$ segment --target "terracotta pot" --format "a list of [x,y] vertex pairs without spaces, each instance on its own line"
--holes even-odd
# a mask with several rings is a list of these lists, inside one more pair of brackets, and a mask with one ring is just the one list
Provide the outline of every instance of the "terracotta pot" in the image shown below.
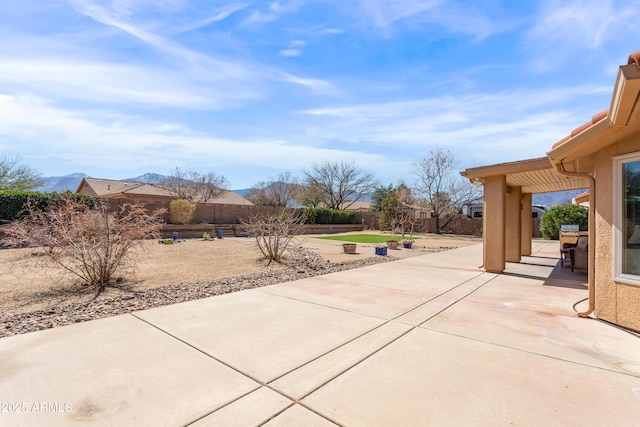
[[356,253],[356,244],[350,243],[346,243],[342,245],[344,253],[352,254]]

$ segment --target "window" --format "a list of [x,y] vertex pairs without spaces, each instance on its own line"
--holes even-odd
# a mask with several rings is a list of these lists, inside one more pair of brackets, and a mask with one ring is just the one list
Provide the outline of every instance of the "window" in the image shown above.
[[626,155],[614,157],[613,161],[614,179],[614,207],[613,211],[614,217],[614,237],[613,266],[614,280],[629,284],[640,285],[640,153]]

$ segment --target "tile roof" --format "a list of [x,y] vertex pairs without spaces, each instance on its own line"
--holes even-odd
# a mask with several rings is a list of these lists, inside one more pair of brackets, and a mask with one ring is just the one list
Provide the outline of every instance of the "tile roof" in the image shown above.
[[552,149],[554,149],[561,145],[571,138],[580,133],[607,117],[609,109],[600,112],[594,115],[591,120],[576,128],[567,136],[557,142],[553,144]]
[[[170,186],[158,184],[133,182],[94,178],[84,178],[83,182],[91,187],[98,197],[102,197],[129,196],[133,198],[143,198],[146,196],[163,197],[167,199],[171,199],[176,198]],[[222,194],[211,202],[213,203],[224,204],[247,205],[252,205],[254,204],[234,192],[224,190]]]
[[[554,149],[560,146],[573,137],[578,134],[589,128],[597,123],[607,117],[609,111],[608,109],[598,113],[593,116],[591,120],[576,128],[567,136],[553,144],[552,149]],[[640,50],[629,55],[627,65],[634,64],[640,69]]]
[[340,209],[351,211],[365,210],[369,210],[371,206],[371,202],[362,201],[358,200],[349,205],[349,206],[345,208],[341,207],[344,206],[352,202],[348,201],[344,203],[340,206]]

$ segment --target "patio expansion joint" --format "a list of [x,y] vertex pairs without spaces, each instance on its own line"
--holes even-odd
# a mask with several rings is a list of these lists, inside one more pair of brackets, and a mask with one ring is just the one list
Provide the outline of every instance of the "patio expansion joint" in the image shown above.
[[328,308],[335,310],[341,311],[347,313],[368,317],[381,320],[386,323],[391,319],[389,319],[371,314],[367,314],[360,312],[334,306],[317,302],[294,297],[287,295],[276,294],[272,293],[257,288],[253,291],[265,293],[269,295],[287,299],[298,302],[315,305],[316,306]]
[[[321,384],[295,400],[297,401],[302,400],[329,383],[355,367],[379,352],[407,334],[416,329],[416,326],[411,326],[410,328],[385,344],[373,351],[368,353],[326,380]],[[274,382],[283,377],[299,369],[344,346],[388,324],[393,323],[393,319],[378,326],[331,350],[322,355],[317,357],[279,377],[269,382]]]
[[[456,300],[439,311],[430,316],[422,322],[414,327],[419,327],[430,320],[453,306],[466,298],[497,278],[499,276],[495,275],[488,280],[466,294]],[[441,297],[446,296],[446,294],[453,291],[458,288],[475,279],[489,273],[484,272],[467,280],[444,292],[443,292],[414,308],[391,320],[395,320]]]
[[200,353],[259,384],[259,386],[252,389],[210,412],[207,413],[189,422],[185,425],[190,425],[204,418],[254,392],[263,387],[264,387],[284,397],[292,402],[292,403],[268,419],[264,421],[261,425],[267,422],[291,407],[297,403],[301,406],[332,423],[341,426],[338,422],[318,412],[314,409],[303,403],[298,399],[288,395],[274,388],[268,383],[274,381],[281,377],[290,373],[311,362],[320,358],[334,350],[347,344],[388,323],[388,321],[378,326],[363,333],[344,343],[285,373],[267,382],[265,382],[221,360],[214,356],[148,321],[135,315],[135,313],[128,313],[133,317],[143,322]]
[[[407,330],[377,349],[365,355],[353,363],[338,372],[316,387],[297,399],[286,395],[285,393],[280,393],[304,406],[300,401],[307,397],[357,366],[381,351],[409,333],[421,326],[419,325],[411,325]],[[470,281],[489,273],[483,272],[463,282],[418,306],[411,309],[356,337],[331,350],[280,376],[269,382],[274,382],[283,377],[293,372],[350,343],[365,335],[390,323],[395,322],[398,318],[435,299],[465,284]],[[442,312],[495,279],[498,276],[490,277],[490,278],[479,286],[466,294],[456,301],[434,315],[434,316]]]
[[420,326],[424,329],[437,333],[462,339],[486,344],[492,346],[513,350],[519,352],[554,360],[561,362],[583,367],[616,374],[631,378],[638,379],[639,377],[635,375],[615,370],[608,369],[601,367],[566,359],[520,348],[498,343],[462,335],[447,332],[425,326]]
[[[501,309],[517,312],[535,313],[542,314],[567,317],[570,318],[578,318],[577,313],[574,308],[574,313],[571,314],[555,312],[539,310],[520,308],[522,307],[514,307],[502,305],[494,302],[471,300],[466,300],[466,302],[473,304],[480,304],[491,307],[497,307]],[[573,304],[576,306],[587,299],[582,299]],[[595,320],[597,318],[588,317]]]

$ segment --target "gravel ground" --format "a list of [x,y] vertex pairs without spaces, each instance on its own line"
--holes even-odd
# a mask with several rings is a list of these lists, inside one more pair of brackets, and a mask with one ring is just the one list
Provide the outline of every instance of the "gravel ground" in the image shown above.
[[123,292],[116,296],[92,300],[88,302],[67,304],[41,310],[4,315],[0,315],[0,338],[45,329],[76,323],[167,305],[248,289],[271,285],[279,283],[392,261],[393,257],[371,257],[336,263],[329,263],[314,252],[299,248],[291,252],[292,262],[284,269],[271,270],[210,281],[201,281],[185,284],[169,285],[137,291]]

